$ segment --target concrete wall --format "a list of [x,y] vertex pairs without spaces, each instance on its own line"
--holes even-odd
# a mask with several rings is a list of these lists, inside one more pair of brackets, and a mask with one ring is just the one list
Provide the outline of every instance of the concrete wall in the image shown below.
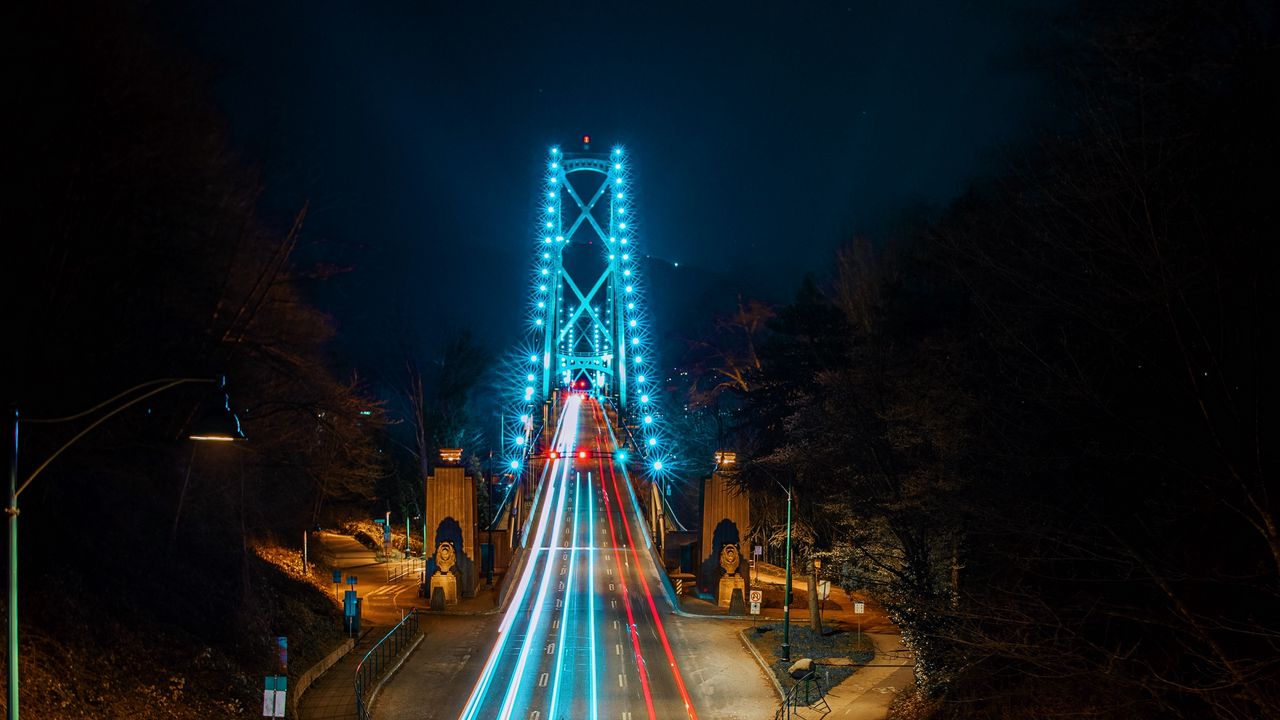
[[287,696],[288,713],[292,717],[298,717],[298,709],[303,695],[316,680],[335,664],[351,651],[355,643],[354,639],[347,639],[326,657],[319,661],[297,678],[290,678]]

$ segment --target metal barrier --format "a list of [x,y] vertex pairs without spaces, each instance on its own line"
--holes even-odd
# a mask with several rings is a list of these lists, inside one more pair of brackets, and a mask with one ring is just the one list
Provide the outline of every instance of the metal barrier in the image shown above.
[[419,559],[406,557],[386,564],[387,576],[387,582],[393,582],[407,576],[411,573],[419,570],[422,563]]
[[[788,720],[792,718],[799,717],[798,712],[801,708],[813,709],[825,716],[830,713],[831,709],[825,699],[825,693],[815,670],[809,670],[797,678],[798,682],[790,688],[774,716],[774,720]],[[816,694],[816,700],[811,700],[811,696]]]
[[376,644],[365,654],[356,669],[354,682],[355,688],[355,699],[357,715],[360,720],[371,720],[365,694],[371,684],[379,678],[390,662],[396,658],[401,651],[413,643],[419,631],[418,615],[415,607]]

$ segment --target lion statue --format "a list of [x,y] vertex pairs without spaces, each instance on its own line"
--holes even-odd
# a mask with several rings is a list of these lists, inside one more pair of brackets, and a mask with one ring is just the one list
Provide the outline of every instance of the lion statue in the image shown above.
[[723,546],[720,555],[720,564],[728,576],[736,575],[740,564],[740,558],[738,546],[734,543],[728,543]]
[[438,545],[436,553],[436,561],[439,574],[449,574],[456,562],[456,557],[453,543],[445,541]]

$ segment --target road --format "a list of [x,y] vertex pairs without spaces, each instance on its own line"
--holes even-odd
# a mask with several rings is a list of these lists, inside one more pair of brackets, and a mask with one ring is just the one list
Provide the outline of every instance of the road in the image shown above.
[[530,555],[499,628],[497,639],[462,713],[461,718],[552,720],[562,718],[611,718],[618,720],[698,718],[663,620],[668,611],[660,596],[660,580],[650,554],[639,506],[621,467],[614,467],[615,444],[600,404],[587,396],[574,394],[568,398],[551,446],[559,457],[547,462],[531,534]]

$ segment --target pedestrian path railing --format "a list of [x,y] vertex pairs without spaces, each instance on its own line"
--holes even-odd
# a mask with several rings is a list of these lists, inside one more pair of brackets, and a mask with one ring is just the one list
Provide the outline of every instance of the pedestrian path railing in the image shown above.
[[370,720],[367,694],[392,662],[417,639],[419,632],[417,610],[413,609],[363,656],[355,672],[355,700],[357,716],[361,720]]
[[797,683],[790,688],[774,716],[774,720],[788,720],[799,717],[798,711],[804,708],[812,709],[822,716],[829,714],[831,710],[825,699],[825,694],[817,674],[814,670],[810,670],[797,678]]
[[392,562],[388,562],[385,566],[387,571],[387,582],[393,582],[421,569],[422,561],[418,559],[407,557]]

